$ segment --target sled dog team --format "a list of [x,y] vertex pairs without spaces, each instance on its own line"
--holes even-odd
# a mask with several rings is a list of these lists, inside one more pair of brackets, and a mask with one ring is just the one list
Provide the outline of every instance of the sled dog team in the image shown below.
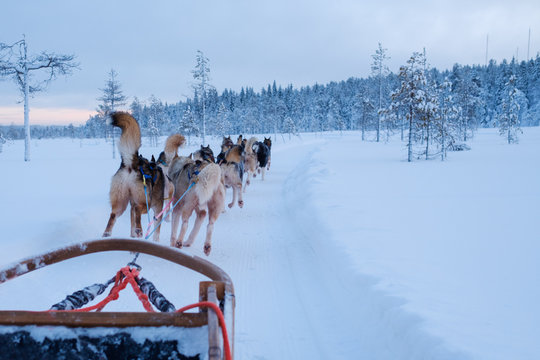
[[[111,115],[111,124],[120,128],[122,132],[118,146],[121,157],[120,167],[112,177],[110,191],[111,214],[102,237],[110,237],[117,218],[123,214],[129,203],[131,220],[131,237],[144,237],[140,217],[153,209],[155,228],[152,239],[158,243],[160,232],[160,216],[166,215],[169,206],[173,206],[170,245],[180,248],[192,245],[206,216],[209,218],[204,246],[204,254],[209,255],[211,251],[211,240],[215,221],[224,210],[226,188],[232,188],[233,194],[232,202],[228,204],[229,209],[237,202],[239,207],[243,208],[242,194],[250,183],[250,179],[260,172],[263,181],[271,161],[271,139],[266,137],[262,143],[254,137],[245,140],[241,134],[235,144],[230,137],[224,137],[221,146],[221,151],[216,158],[209,146],[204,146],[189,156],[178,156],[178,149],[185,144],[185,137],[179,134],[170,135],[167,139],[164,150],[156,160],[153,155],[149,161],[139,154],[141,143],[141,134],[138,122],[128,112],[116,112]],[[186,241],[184,241],[188,226],[189,219],[194,211],[196,215],[195,223]],[[181,217],[181,232],[177,235]],[[163,208],[167,201],[168,206]]]

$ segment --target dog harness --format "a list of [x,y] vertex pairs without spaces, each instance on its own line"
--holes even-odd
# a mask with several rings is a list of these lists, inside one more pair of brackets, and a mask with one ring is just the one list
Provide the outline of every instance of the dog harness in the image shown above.
[[[146,184],[146,179],[149,179],[153,185],[157,178],[157,176],[156,174],[153,178],[152,176],[145,173],[143,169],[142,164],[139,168],[141,173],[143,177],[143,184],[147,185]],[[153,170],[154,170],[152,165],[149,165],[150,169]]]

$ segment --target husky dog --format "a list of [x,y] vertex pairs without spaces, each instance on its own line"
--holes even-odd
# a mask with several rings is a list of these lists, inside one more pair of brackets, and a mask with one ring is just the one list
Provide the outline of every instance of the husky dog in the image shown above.
[[197,161],[197,160],[202,162],[205,161],[215,163],[215,161],[214,154],[209,145],[205,147],[202,144],[200,149],[193,153],[193,159]]
[[220,165],[222,172],[222,179],[226,188],[232,187],[233,193],[232,201],[228,204],[228,208],[232,208],[238,199],[238,205],[241,209],[244,204],[242,197],[242,191],[244,171],[244,162],[245,158],[244,149],[241,145],[234,145],[230,137],[226,138],[223,138],[221,153],[218,156],[218,164]]
[[236,145],[243,145],[243,141],[246,139],[244,139],[242,134],[240,134],[237,139]]
[[221,146],[221,151],[218,155],[216,159],[216,163],[220,164],[225,160],[225,156],[226,152],[234,146],[234,144],[230,136],[226,137],[223,137],[222,143]]
[[267,145],[262,142],[256,142],[253,146],[253,150],[256,154],[257,158],[257,172],[260,173],[262,172],[262,180],[264,181],[265,174],[269,159],[270,151]]
[[[171,162],[174,157],[178,156],[178,148],[183,146],[185,143],[185,137],[180,134],[172,134],[167,138],[164,151],[161,152],[157,160],[157,164],[162,170],[165,175],[165,179],[164,200],[166,201],[173,198],[174,192],[174,186],[171,180],[167,175],[169,166]],[[170,215],[166,215],[165,221],[170,222]]]
[[263,141],[263,142],[268,148],[268,157],[267,170],[270,170],[271,156],[271,148],[272,146],[271,137],[267,138],[265,137]]
[[253,175],[254,178],[256,174],[257,164],[257,156],[255,152],[254,154],[253,148],[253,144],[258,141],[256,137],[252,137],[245,143],[245,151],[244,168],[246,175],[246,181],[243,190],[245,193],[247,185],[250,185],[250,179]]
[[[209,217],[204,247],[204,254],[209,255],[211,251],[211,239],[215,222],[224,208],[225,194],[225,189],[221,180],[222,176],[220,166],[208,160],[194,160],[189,157],[177,156],[171,161],[168,174],[175,186],[174,199],[182,198],[174,209],[172,217],[171,245],[179,248],[191,246],[197,235],[207,212]],[[189,219],[195,210],[196,218],[194,226],[186,242],[183,242],[187,230]],[[176,238],[180,217],[182,217],[182,223],[180,233]]]
[[[153,210],[155,214],[162,212],[165,188],[165,176],[162,170],[156,163],[153,156],[150,162],[138,153],[141,143],[140,129],[137,121],[127,112],[116,112],[111,115],[112,125],[120,128],[122,132],[118,146],[121,157],[121,165],[112,178],[110,190],[111,214],[102,237],[110,236],[117,218],[123,214],[129,203],[131,207],[131,237],[142,237],[141,214],[147,213],[147,206]],[[153,241],[159,241],[160,226],[158,226],[153,237]]]

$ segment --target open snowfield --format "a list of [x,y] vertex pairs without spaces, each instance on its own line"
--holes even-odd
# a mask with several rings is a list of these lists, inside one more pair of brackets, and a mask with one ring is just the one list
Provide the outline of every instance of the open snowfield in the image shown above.
[[[540,359],[540,205],[540,128],[525,128],[518,145],[508,145],[495,129],[481,129],[470,143],[472,151],[449,153],[448,160],[405,162],[405,149],[396,137],[388,143],[362,142],[357,132],[312,134],[274,139],[271,168],[264,182],[258,176],[244,194],[245,208],[233,207],[221,215],[215,227],[212,252],[208,259],[224,269],[233,279],[236,295],[235,355],[237,359],[476,359],[481,360]],[[101,237],[109,216],[108,195],[110,180],[121,160],[112,158],[111,144],[100,140],[59,140],[32,140],[32,162],[23,162],[23,141],[5,143],[2,154],[0,264],[1,269],[18,260],[70,244]],[[44,310],[74,291],[96,282],[104,282],[132,259],[132,255],[122,252],[91,255],[53,265],[0,285],[0,309]],[[147,255],[139,256],[142,273],[178,307],[197,301],[200,277]],[[126,289],[108,310],[143,310],[136,297]],[[129,236],[129,214],[119,218],[112,236]],[[193,247],[182,251],[204,257],[202,230]],[[151,149],[145,139],[140,153],[148,157],[161,151],[161,147]],[[169,244],[170,223],[164,223],[160,243]],[[184,156],[197,148],[190,145],[179,152]],[[211,139],[210,144],[216,152],[220,139]]]

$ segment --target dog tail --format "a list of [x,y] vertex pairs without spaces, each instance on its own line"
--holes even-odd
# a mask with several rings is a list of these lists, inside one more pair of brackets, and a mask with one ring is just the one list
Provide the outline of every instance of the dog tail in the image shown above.
[[201,170],[198,176],[198,181],[195,187],[195,190],[199,199],[199,204],[206,204],[210,200],[214,193],[216,189],[220,186],[221,182],[221,169],[219,165],[212,163],[210,163]]
[[138,161],[138,151],[141,145],[141,134],[138,122],[127,112],[115,112],[111,114],[111,124],[116,127],[119,127],[122,131],[118,147],[124,165],[129,168],[136,168]]
[[167,165],[168,163],[169,165],[173,158],[177,156],[177,152],[179,147],[183,146],[185,143],[185,137],[182,135],[177,133],[171,135],[167,138],[164,151],[166,159]]
[[257,142],[257,138],[255,137],[251,137],[247,142],[245,147],[245,151],[247,154],[251,154],[253,153],[253,149],[252,148],[255,142]]

